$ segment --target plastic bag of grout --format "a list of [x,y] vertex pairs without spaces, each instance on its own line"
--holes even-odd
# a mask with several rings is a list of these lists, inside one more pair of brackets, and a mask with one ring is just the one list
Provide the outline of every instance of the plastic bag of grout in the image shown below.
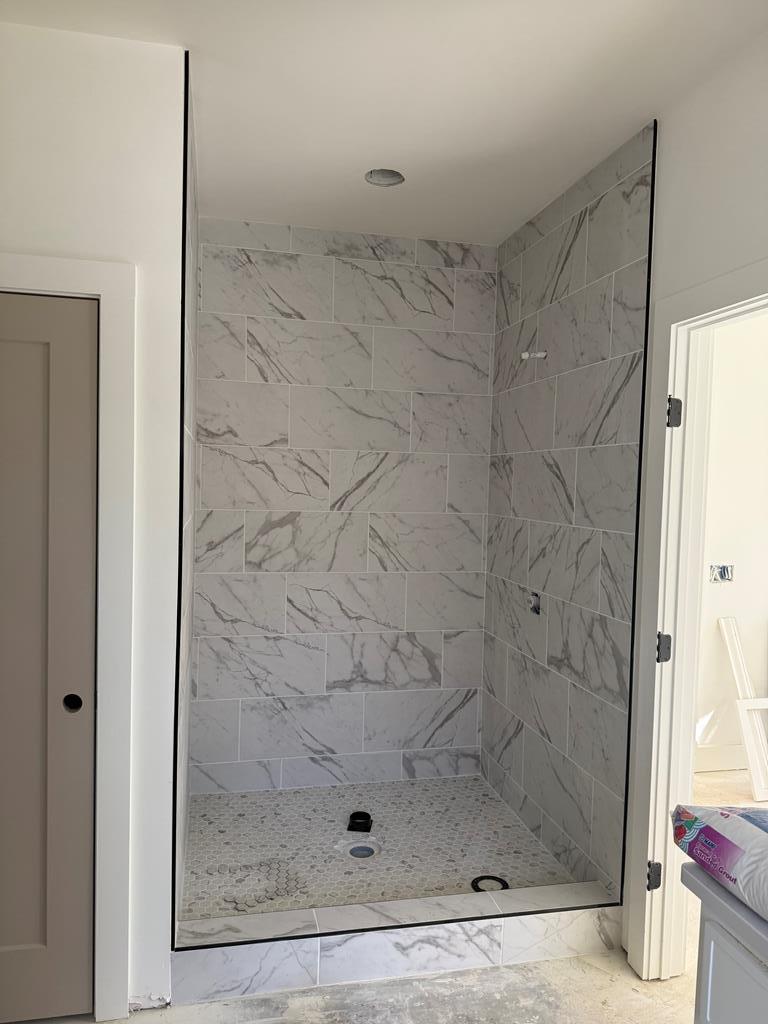
[[710,807],[678,805],[672,813],[674,840],[677,846],[734,895],[763,918],[768,920],[768,810],[752,807]]

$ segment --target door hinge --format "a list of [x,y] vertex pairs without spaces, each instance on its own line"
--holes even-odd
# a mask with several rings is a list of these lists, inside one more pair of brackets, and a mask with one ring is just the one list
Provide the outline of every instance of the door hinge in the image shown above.
[[667,403],[667,412],[666,425],[671,428],[680,427],[682,422],[682,415],[683,405],[682,400],[669,395]]
[[664,663],[671,661],[672,645],[672,636],[658,631],[657,636],[656,663]]
[[649,861],[647,872],[647,891],[653,891],[661,888],[662,874],[662,862]]

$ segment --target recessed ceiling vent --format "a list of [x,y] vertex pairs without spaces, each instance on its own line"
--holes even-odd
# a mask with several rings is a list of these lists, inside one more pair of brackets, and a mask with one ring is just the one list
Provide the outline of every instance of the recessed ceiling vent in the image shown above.
[[365,175],[365,180],[370,184],[381,187],[390,187],[398,185],[404,182],[405,178],[403,174],[397,170],[386,168],[376,168],[368,171]]

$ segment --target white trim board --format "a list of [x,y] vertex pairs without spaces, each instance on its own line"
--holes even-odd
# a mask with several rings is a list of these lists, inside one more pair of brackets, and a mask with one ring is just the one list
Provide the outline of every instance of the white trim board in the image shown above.
[[99,302],[98,494],[97,577],[95,872],[94,1014],[96,1021],[127,1017],[129,993],[129,911],[130,763],[133,638],[134,440],[134,376],[136,269],[132,264],[0,253],[0,290],[96,298]]
[[[689,674],[696,661],[688,645],[675,642],[695,615],[695,607],[683,603],[699,600],[700,572],[685,574],[695,547],[689,531],[697,529],[703,517],[702,507],[687,507],[679,492],[682,485],[690,494],[700,483],[695,459],[682,460],[685,431],[695,423],[694,400],[706,386],[708,333],[719,323],[768,308],[768,259],[656,302],[648,358],[640,502],[633,693],[623,938],[631,967],[644,979],[668,978],[684,970],[686,894],[678,878],[680,854],[673,845],[669,814],[675,804],[690,797],[693,772],[695,676]],[[666,401],[671,393],[685,400],[682,428],[666,429]],[[665,665],[655,664],[657,630],[673,634],[673,659]],[[647,863],[650,859],[664,863],[664,878],[661,888],[649,894],[646,889]],[[696,437],[699,455],[706,451],[706,431],[700,429]]]

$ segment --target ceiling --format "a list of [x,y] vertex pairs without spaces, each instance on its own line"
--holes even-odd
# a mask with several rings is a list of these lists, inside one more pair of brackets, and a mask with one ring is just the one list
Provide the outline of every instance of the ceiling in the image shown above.
[[[0,20],[176,44],[190,49],[198,151],[200,206],[203,215],[483,242],[498,242],[680,95],[768,26],[767,0],[448,0],[0,0]],[[364,171],[383,165],[404,171],[406,183],[394,189],[375,188],[363,182]]]

